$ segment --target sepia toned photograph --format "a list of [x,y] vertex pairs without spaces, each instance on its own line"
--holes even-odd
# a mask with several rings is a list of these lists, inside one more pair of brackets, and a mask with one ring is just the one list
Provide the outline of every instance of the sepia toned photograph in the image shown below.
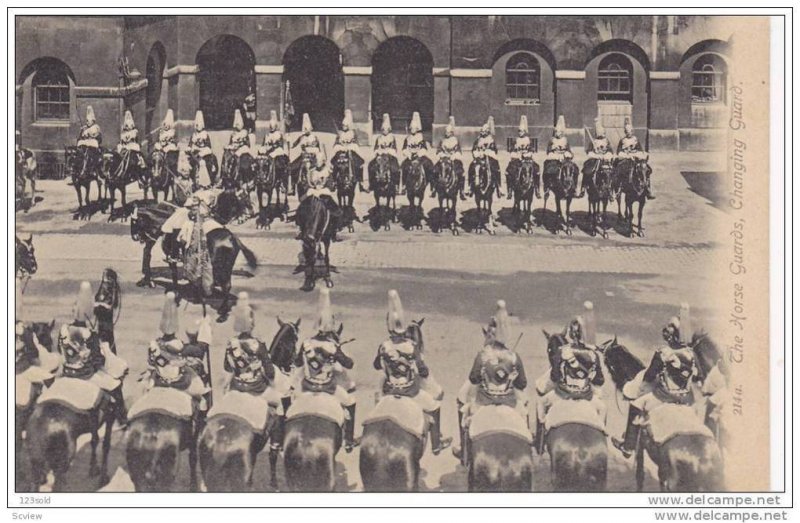
[[11,502],[57,493],[260,493],[266,504],[288,492],[473,493],[536,493],[763,492],[777,490],[771,441],[784,430],[782,413],[770,408],[771,340],[770,289],[770,267],[770,185],[783,183],[782,166],[770,164],[770,112],[771,71],[771,20],[768,16],[528,14],[280,14],[231,10],[226,14],[28,13],[10,15],[9,83],[14,90],[15,373]]

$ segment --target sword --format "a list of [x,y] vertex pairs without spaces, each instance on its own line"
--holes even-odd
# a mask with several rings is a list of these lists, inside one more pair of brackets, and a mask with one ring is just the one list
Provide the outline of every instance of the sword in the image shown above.
[[512,351],[515,351],[522,338],[524,334],[524,331],[522,334],[521,332],[512,348]]

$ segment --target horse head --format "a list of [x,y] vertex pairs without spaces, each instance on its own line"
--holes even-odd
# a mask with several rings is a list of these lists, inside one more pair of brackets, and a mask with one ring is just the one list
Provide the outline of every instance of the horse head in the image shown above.
[[269,352],[272,363],[280,369],[288,372],[292,367],[296,351],[296,347],[299,337],[300,318],[295,322],[285,322],[279,317],[276,318],[279,325],[279,330],[273,339],[269,349]]
[[21,238],[18,236],[15,237],[15,247],[16,267],[17,273],[21,273],[24,275],[30,275],[35,274],[38,269],[38,265],[35,256],[35,250],[32,241],[32,235],[28,235]]
[[35,336],[39,344],[49,352],[53,352],[55,347],[54,340],[52,335],[55,324],[55,318],[49,322],[32,322],[25,327],[25,332],[23,335],[23,340],[26,344],[30,341],[32,347],[32,336]]
[[646,187],[647,171],[649,167],[647,163],[643,161],[636,161],[634,164],[631,180],[631,189],[638,197],[645,193]]
[[422,318],[418,320],[412,320],[405,330],[404,335],[405,337],[414,342],[414,343],[419,349],[420,353],[424,353],[424,341],[422,332],[421,328],[426,318]]

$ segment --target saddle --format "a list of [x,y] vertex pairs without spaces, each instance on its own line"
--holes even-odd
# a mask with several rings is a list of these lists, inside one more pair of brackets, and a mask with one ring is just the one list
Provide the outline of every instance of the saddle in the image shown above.
[[595,403],[598,399],[589,400],[581,399],[569,399],[550,391],[548,400],[551,404],[545,415],[544,421],[545,429],[548,430],[570,423],[586,425],[596,429],[605,433],[605,420],[601,418]]
[[212,418],[215,416],[229,416],[234,417],[246,424],[256,433],[264,433],[267,427],[269,406],[266,400],[262,397],[247,393],[231,390],[224,395],[218,402],[216,402],[208,414],[208,418]]
[[669,403],[665,403],[648,411],[646,420],[644,424],[648,429],[650,435],[656,444],[660,445],[677,435],[697,435],[714,438],[713,432],[705,425],[693,406]]
[[339,426],[343,425],[345,418],[344,412],[340,403],[333,395],[326,393],[303,392],[295,397],[286,415],[287,420],[295,419],[307,416],[311,416],[323,418],[331,421]]
[[178,419],[187,420],[191,419],[194,412],[193,398],[187,393],[171,387],[154,387],[135,402],[128,413],[129,420],[132,420],[145,414],[153,412],[164,414]]
[[48,402],[57,402],[67,407],[76,412],[83,413],[94,410],[100,403],[103,396],[103,392],[101,388],[89,381],[76,378],[62,377],[55,380],[53,384],[42,392],[37,401],[38,405]]
[[425,433],[426,421],[424,413],[422,409],[412,398],[400,396],[384,396],[361,424],[365,426],[376,422],[388,420],[393,422],[407,432],[421,439]]
[[515,436],[532,444],[532,436],[526,421],[511,407],[504,405],[487,405],[482,407],[471,416],[469,428],[469,436],[470,440],[475,441],[490,434],[499,433],[504,433]]

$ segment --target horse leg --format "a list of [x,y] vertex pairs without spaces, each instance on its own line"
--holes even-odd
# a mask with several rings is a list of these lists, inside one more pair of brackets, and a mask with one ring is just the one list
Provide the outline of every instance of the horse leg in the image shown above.
[[603,238],[608,239],[607,224],[607,212],[608,200],[604,198],[602,206],[602,213],[600,218],[601,228]]
[[90,458],[89,475],[93,477],[97,475],[97,457],[96,453],[99,442],[99,433],[101,421],[99,411],[94,411],[90,414],[91,436],[91,440],[90,445],[91,449]]
[[103,486],[107,484],[110,479],[108,475],[108,461],[111,445],[111,439],[114,422],[116,418],[116,413],[115,409],[111,408],[105,413],[105,427],[102,448],[101,462],[100,485]]
[[490,235],[496,235],[495,229],[495,225],[492,208],[493,204],[493,197],[491,192],[487,202],[488,214],[487,221],[488,231]]
[[646,202],[646,198],[640,198],[638,208],[638,237],[644,237],[644,230],[642,227],[643,208],[644,208]]
[[199,423],[196,420],[193,424],[191,438],[191,442],[189,446],[189,462],[190,484],[190,492],[198,492],[197,463],[197,441],[200,428],[198,427]]
[[144,247],[142,261],[142,272],[143,276],[136,285],[140,287],[155,287],[151,279],[151,270],[150,265],[152,250],[155,243],[154,241],[146,241]]
[[566,200],[566,212],[565,223],[566,233],[568,236],[572,236],[571,226],[570,213],[570,209],[572,197],[568,196]]
[[83,207],[83,197],[80,185],[78,183],[74,182],[73,182],[75,190],[77,195],[78,203],[78,207],[76,212],[80,212]]
[[325,271],[325,282],[327,287],[331,289],[334,285],[330,275],[331,273],[329,254],[330,240],[323,240],[324,251]]

